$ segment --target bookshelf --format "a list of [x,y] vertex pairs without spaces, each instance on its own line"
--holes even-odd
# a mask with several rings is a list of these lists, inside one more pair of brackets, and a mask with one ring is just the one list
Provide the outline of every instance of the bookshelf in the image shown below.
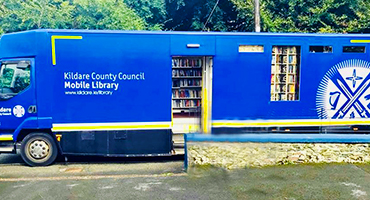
[[273,46],[272,51],[271,74],[271,101],[291,101],[298,100],[299,96],[298,97],[299,91],[299,80],[300,58],[300,46]]
[[202,79],[203,59],[200,57],[173,57],[172,62],[172,105],[173,113],[188,115],[191,113],[200,113],[200,110],[202,98]]

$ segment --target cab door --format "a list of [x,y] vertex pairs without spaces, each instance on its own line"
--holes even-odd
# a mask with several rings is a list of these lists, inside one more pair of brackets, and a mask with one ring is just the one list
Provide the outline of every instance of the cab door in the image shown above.
[[27,123],[23,123],[23,128],[37,128],[37,118],[36,97],[35,93],[34,66],[34,59],[8,59],[1,61],[0,76],[0,135],[10,135],[27,119]]

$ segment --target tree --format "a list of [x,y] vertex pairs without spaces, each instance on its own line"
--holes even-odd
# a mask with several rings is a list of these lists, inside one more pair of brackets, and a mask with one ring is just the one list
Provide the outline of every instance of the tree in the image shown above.
[[[130,30],[168,30],[191,31],[195,30],[220,31],[254,31],[254,0],[0,0],[0,34],[10,32],[42,28],[73,29],[107,29]],[[352,32],[361,33],[370,32],[370,0],[260,0],[261,27],[264,32],[338,32],[343,33]]]
[[106,29],[141,30],[146,28],[145,21],[138,16],[133,9],[128,8],[124,3],[116,0],[32,0],[25,0],[21,1],[17,0],[0,0],[0,33],[4,33],[43,28],[66,29],[74,28],[77,29]]
[[[209,21],[205,28],[206,30],[221,31],[230,31],[239,30],[238,24],[241,22],[237,15],[235,8],[231,1],[219,0],[221,1],[215,0],[166,0],[166,7],[168,18],[165,24],[165,29],[172,30],[179,30],[183,31],[196,30],[202,30],[208,18],[209,18]],[[215,7],[214,13],[210,16],[211,12]]]
[[141,30],[145,29],[145,21],[138,16],[133,10],[129,8],[122,2],[114,0],[74,0],[73,3],[76,8],[73,13],[74,22],[73,23],[73,28],[84,29],[104,29],[127,30]]
[[166,18],[167,20],[166,8],[166,4],[165,0],[123,0],[123,1],[127,6],[135,11],[146,23],[149,29],[154,30],[159,30],[163,28]]
[[[238,30],[241,31],[253,31],[254,29],[254,7],[253,0],[231,0],[231,2],[235,5],[237,13],[237,17],[241,22],[237,24]],[[269,18],[264,11],[264,5],[263,1],[265,0],[260,0],[260,10],[262,31],[264,30],[263,26],[263,22],[267,20],[265,18],[269,19]]]
[[61,0],[30,0],[26,1],[8,0],[0,0],[1,7],[0,12],[1,19],[0,20],[0,24],[4,33],[10,32],[42,28],[70,28],[72,20],[71,17],[71,12],[74,7],[69,4],[69,1]]
[[[352,32],[369,32],[370,19],[370,15],[368,11],[370,7],[370,1],[354,0],[261,0],[261,12],[262,30],[268,32],[337,32],[341,33]],[[237,7],[239,17],[244,18],[246,23],[244,25],[246,30],[250,30],[253,9],[253,5],[252,0],[231,0]]]

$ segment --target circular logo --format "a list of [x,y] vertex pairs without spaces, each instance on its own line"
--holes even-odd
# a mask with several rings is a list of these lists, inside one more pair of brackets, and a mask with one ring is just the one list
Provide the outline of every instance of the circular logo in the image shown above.
[[362,118],[370,118],[370,63],[364,60],[350,59],[339,63],[331,68],[325,75],[321,81],[316,96],[316,107],[318,115],[322,119],[339,119]]
[[17,118],[23,117],[25,113],[25,109],[20,105],[18,105],[13,108],[13,112],[14,116],[19,117]]

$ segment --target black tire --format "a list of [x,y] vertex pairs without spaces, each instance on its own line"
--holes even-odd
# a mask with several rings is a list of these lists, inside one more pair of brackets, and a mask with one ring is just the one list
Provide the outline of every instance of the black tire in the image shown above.
[[21,144],[21,154],[22,158],[28,165],[33,166],[46,166],[51,164],[56,160],[58,153],[58,149],[57,145],[55,141],[49,134],[43,133],[29,133],[23,140]]

